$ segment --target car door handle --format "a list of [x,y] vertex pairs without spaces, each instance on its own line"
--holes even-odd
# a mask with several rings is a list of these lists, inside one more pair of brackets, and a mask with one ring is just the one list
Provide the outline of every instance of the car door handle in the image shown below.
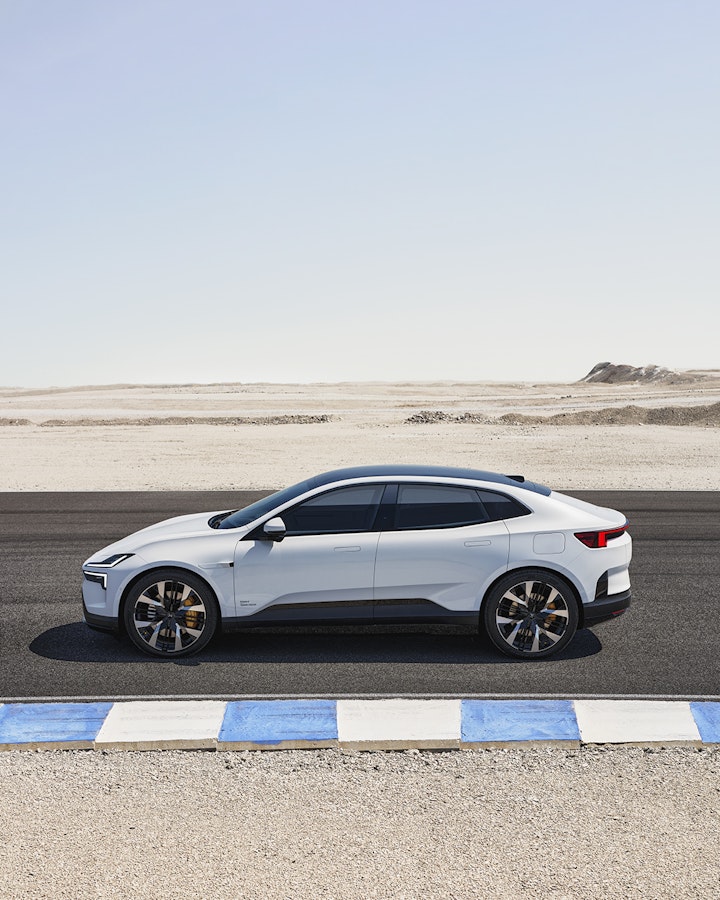
[[333,549],[337,552],[357,552],[361,550],[361,546],[340,546]]
[[471,547],[490,546],[493,542],[490,540],[469,540],[464,542],[465,547]]

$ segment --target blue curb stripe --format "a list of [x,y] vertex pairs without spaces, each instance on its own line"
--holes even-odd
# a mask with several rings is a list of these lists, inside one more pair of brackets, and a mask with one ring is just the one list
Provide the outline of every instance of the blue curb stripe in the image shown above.
[[692,714],[699,731],[703,744],[720,743],[720,703],[714,702],[691,702],[690,706]]
[[237,701],[228,703],[218,738],[219,742],[249,742],[270,745],[288,741],[330,741],[338,739],[336,702],[327,700],[295,700],[289,701]]
[[462,743],[540,741],[580,741],[580,735],[572,701],[514,700],[490,700],[486,701],[464,700],[461,705],[461,739]]
[[0,708],[0,744],[48,743],[81,741],[86,742],[94,741],[113,703],[97,703],[61,703],[9,704]]
[[[333,700],[255,700],[227,702],[217,741],[229,747],[233,744],[272,749],[279,746],[338,746],[337,702]],[[460,700],[461,720],[458,746],[507,743],[566,741],[584,743],[579,731],[574,702],[569,700],[475,700]],[[110,702],[70,702],[16,703],[0,703],[0,748],[5,749],[29,747],[36,745],[93,744],[114,704]],[[670,704],[673,709],[683,708],[690,711],[704,745],[720,745],[720,701],[677,701]],[[187,712],[188,730],[195,725],[193,711],[190,707]],[[613,738],[614,743],[622,741],[622,735]],[[606,708],[596,715],[608,716]],[[634,701],[623,701],[624,707]]]

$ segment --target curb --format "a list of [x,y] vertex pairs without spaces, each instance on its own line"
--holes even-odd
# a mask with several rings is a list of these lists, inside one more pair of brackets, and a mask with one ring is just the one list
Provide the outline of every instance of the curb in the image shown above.
[[111,702],[0,703],[0,750],[94,749],[99,750],[159,750],[164,749],[263,750],[335,748],[350,750],[458,749],[543,746],[576,748],[596,744],[663,747],[680,746],[696,747],[720,744],[720,701],[694,701],[581,699],[575,700],[485,700],[463,699],[420,700],[399,698],[350,700],[146,700]]

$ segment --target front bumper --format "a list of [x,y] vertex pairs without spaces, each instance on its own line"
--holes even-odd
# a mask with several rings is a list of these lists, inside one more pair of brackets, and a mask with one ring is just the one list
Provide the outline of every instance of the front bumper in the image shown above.
[[117,617],[110,617],[88,612],[83,599],[83,619],[84,623],[93,630],[105,632],[118,633],[120,629],[119,628]]
[[584,604],[582,608],[583,616],[583,626],[589,627],[618,616],[624,612],[630,605],[631,601],[631,590],[628,589],[622,592],[599,598],[588,604]]

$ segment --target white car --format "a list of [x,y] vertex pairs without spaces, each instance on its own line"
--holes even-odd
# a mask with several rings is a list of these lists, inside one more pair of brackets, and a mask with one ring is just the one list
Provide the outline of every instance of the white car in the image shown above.
[[629,567],[632,544],[624,514],[590,504],[518,477],[457,468],[400,465],[347,468],[316,476],[238,510],[180,516],[143,529],[99,551],[83,564],[83,620],[94,629],[126,632],[137,648],[159,657],[180,657],[203,649],[216,632],[254,626],[341,623],[345,624],[438,623],[473,624],[485,629],[495,647],[514,658],[543,658],[564,649],[578,629],[618,615],[630,605]]

